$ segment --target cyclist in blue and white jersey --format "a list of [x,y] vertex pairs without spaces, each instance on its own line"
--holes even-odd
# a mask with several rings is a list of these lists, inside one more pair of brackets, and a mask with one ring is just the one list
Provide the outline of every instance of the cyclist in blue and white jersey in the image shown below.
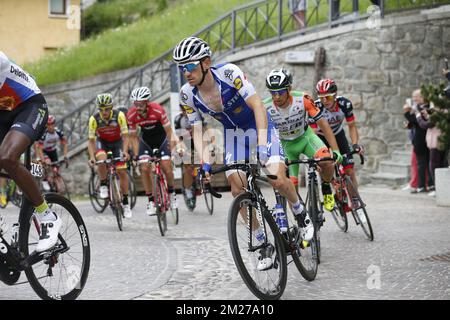
[[[225,163],[248,160],[252,151],[256,151],[260,164],[266,167],[270,173],[278,177],[274,180],[269,180],[272,186],[285,196],[292,205],[294,213],[299,222],[305,241],[313,238],[314,228],[308,215],[296,193],[293,183],[286,176],[286,167],[284,163],[284,156],[279,139],[274,126],[267,113],[261,99],[250,82],[238,66],[228,63],[212,66],[210,46],[204,41],[196,37],[188,37],[179,42],[173,51],[173,59],[176,63],[188,82],[181,88],[179,97],[181,106],[187,113],[193,128],[194,147],[199,154],[203,163],[203,170],[208,173],[211,169],[208,152],[203,152],[200,113],[208,114],[220,122],[224,128],[224,138],[225,146],[224,151]],[[232,170],[225,173],[231,186],[231,191],[234,198],[243,191],[243,184],[246,180],[242,172]],[[273,246],[268,246],[260,252],[261,256],[257,266],[258,270],[264,270],[272,266]],[[258,241],[264,241],[264,231],[259,227],[255,234]],[[286,221],[278,221],[281,230],[286,227]]]
[[46,251],[56,244],[62,223],[61,218],[51,210],[40,192],[35,180],[29,171],[19,161],[21,154],[34,142],[39,139],[45,130],[48,116],[48,111],[45,99],[32,77],[19,66],[9,59],[4,53],[0,51],[0,169],[4,169],[24,192],[35,208],[41,227],[41,234],[36,248],[37,252]]

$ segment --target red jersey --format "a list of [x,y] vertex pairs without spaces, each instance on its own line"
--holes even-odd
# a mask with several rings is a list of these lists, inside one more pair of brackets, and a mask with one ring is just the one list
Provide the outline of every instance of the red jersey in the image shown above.
[[142,117],[137,111],[135,106],[132,106],[127,113],[127,118],[130,131],[136,131],[138,126],[140,127],[143,140],[148,144],[152,146],[159,146],[163,142],[166,137],[166,133],[164,127],[170,126],[170,122],[164,109],[161,105],[151,102],[147,102],[147,112],[146,116]]

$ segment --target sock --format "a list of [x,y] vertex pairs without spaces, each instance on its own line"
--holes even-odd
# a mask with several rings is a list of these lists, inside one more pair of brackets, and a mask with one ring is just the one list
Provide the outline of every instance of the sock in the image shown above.
[[128,196],[129,195],[125,194],[123,196],[123,205],[128,205]]
[[49,209],[48,205],[44,199],[44,202],[40,205],[36,207],[35,206],[35,210],[38,214],[40,218],[40,220],[49,220],[53,221],[56,220],[56,217],[54,213],[50,210]]
[[330,183],[328,182],[322,182],[322,191],[323,195],[328,195],[332,194],[331,187]]
[[292,205],[293,210],[295,215],[301,214],[304,210],[304,207],[300,200],[297,201],[297,202]]

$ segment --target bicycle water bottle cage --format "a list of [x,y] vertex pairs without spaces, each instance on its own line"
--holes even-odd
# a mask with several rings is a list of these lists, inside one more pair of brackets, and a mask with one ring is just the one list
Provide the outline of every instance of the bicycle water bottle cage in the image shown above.
[[107,152],[107,157],[108,159],[112,159],[113,155],[114,154],[110,151]]

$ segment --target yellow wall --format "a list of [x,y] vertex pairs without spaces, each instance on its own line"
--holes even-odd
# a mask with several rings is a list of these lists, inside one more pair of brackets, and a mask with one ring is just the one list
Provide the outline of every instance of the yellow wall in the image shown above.
[[[0,0],[0,50],[4,52],[10,58],[19,64],[36,60],[47,52],[51,52],[60,47],[79,43],[80,39],[80,30],[74,26],[73,21],[68,17],[53,17],[49,16],[49,0]],[[70,0],[67,5],[80,5],[80,0]],[[69,27],[67,26],[69,20]]]

